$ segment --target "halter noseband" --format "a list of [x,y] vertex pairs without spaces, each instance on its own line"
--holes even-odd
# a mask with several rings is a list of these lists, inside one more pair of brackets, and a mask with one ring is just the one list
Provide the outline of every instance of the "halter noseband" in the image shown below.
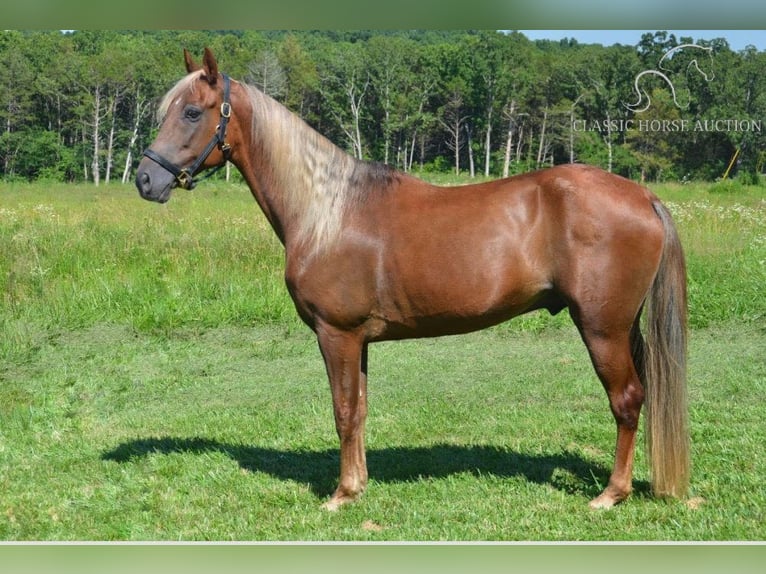
[[[224,84],[223,101],[220,107],[220,122],[213,137],[201,154],[191,166],[186,168],[181,168],[149,148],[144,151],[143,155],[155,162],[174,175],[178,186],[184,189],[190,190],[194,188],[198,181],[208,178],[222,168],[229,159],[231,146],[225,141],[227,124],[231,115],[230,90],[230,79],[226,74],[222,74]],[[223,152],[224,162],[211,170],[202,178],[195,179],[194,175],[216,146]]]

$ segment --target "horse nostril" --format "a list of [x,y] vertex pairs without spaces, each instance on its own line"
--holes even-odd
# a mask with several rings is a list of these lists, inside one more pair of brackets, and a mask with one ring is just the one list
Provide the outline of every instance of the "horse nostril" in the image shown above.
[[150,176],[148,172],[144,171],[145,172],[141,172],[137,175],[136,182],[139,192],[143,195],[149,192],[151,188],[151,180]]

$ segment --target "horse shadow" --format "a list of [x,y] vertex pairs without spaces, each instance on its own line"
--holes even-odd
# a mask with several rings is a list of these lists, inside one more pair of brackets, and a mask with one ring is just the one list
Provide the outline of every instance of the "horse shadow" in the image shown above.
[[[469,445],[436,444],[427,446],[371,448],[367,450],[368,471],[371,480],[387,483],[402,483],[444,478],[454,474],[469,473],[475,476],[490,475],[498,477],[522,477],[532,483],[546,485],[569,494],[591,498],[597,496],[608,482],[610,469],[600,463],[585,459],[578,453],[566,451],[555,454],[526,454],[491,445]],[[125,464],[153,454],[189,453],[194,454],[217,452],[227,455],[245,471],[265,473],[280,479],[306,484],[312,493],[319,498],[328,497],[334,490],[338,479],[339,454],[337,449],[317,450],[285,450],[227,443],[205,438],[162,437],[136,439],[122,443],[102,455],[101,459]],[[645,481],[635,480],[634,485],[634,496],[649,496],[651,486]]]

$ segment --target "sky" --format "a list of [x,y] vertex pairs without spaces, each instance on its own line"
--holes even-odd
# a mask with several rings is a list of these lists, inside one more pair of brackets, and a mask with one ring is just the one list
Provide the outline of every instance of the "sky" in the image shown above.
[[[565,38],[574,38],[580,43],[596,43],[608,46],[619,43],[625,45],[636,45],[640,40],[641,36],[650,30],[519,30],[527,37],[533,40],[541,39],[558,40]],[[695,41],[701,39],[725,38],[732,49],[736,51],[743,50],[747,45],[752,44],[760,51],[766,50],[766,30],[666,30],[678,37],[692,37]]]

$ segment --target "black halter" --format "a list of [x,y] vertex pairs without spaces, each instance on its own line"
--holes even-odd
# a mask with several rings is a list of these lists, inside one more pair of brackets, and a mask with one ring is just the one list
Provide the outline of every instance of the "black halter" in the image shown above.
[[[226,74],[222,74],[224,84],[223,101],[220,107],[220,122],[212,139],[202,153],[190,167],[180,168],[149,148],[144,151],[143,155],[152,160],[174,175],[178,186],[184,189],[190,190],[194,188],[197,182],[210,177],[224,166],[230,155],[230,145],[225,142],[226,128],[231,115],[230,92],[230,79]],[[224,162],[207,173],[204,177],[195,179],[194,175],[216,146],[223,152]]]

